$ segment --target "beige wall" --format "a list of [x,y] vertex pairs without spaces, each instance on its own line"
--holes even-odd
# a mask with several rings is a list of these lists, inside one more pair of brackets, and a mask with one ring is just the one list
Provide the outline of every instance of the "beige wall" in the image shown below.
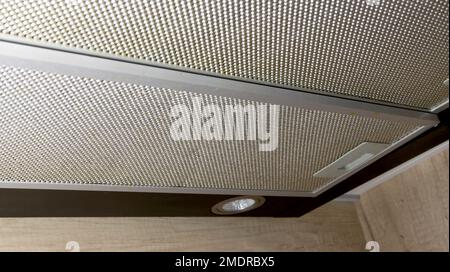
[[449,148],[419,163],[401,174],[361,195],[359,209],[367,239],[375,240],[379,242],[382,251],[449,251]]
[[80,218],[0,219],[0,251],[48,251],[64,251],[66,243],[73,240],[79,242],[81,251],[206,251],[306,251],[358,251],[363,249],[365,244],[362,233],[353,203],[340,202],[328,204],[301,218],[177,218]]

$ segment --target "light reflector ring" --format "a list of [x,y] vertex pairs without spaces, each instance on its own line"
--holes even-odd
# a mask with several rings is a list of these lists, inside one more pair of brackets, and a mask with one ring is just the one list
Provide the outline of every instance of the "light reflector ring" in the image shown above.
[[265,202],[265,198],[261,196],[239,196],[222,201],[213,206],[211,210],[214,214],[221,215],[232,215],[247,212],[253,210],[262,206]]

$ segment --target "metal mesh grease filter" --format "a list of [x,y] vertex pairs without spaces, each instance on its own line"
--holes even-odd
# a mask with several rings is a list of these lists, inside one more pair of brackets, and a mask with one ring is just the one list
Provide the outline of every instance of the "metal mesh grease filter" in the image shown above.
[[55,0],[25,1],[1,0],[0,5],[0,35],[7,38],[19,38],[29,42],[35,42],[98,54],[104,54],[136,60],[269,84],[391,103],[423,109],[430,109],[448,99],[448,88],[441,83],[448,77],[448,1],[391,0],[357,0],[351,1],[331,0],[275,1],[257,0],[253,1],[233,0],[205,1],[157,0],[113,1]]
[[181,91],[35,71],[14,67],[0,66],[0,182],[17,181],[21,182],[119,185],[227,189],[282,190],[310,192],[330,182],[330,178],[313,178],[314,173],[326,166],[362,142],[392,143],[416,129],[419,125],[412,122],[399,122],[352,115],[280,106],[279,125],[279,147],[273,152],[259,152],[258,141],[173,141],[168,129],[173,120],[170,114],[171,107],[180,103],[190,105],[192,97],[202,97],[205,104],[228,105],[256,105],[256,102]]

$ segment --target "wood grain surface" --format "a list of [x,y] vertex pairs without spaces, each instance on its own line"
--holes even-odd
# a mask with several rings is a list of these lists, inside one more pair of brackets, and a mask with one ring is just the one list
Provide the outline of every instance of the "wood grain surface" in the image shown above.
[[349,202],[332,202],[300,218],[232,218],[228,217],[170,218],[159,217],[147,218],[6,218],[0,219],[0,251],[64,251],[67,241],[75,241],[79,243],[81,251],[359,251],[364,250],[365,243],[353,203]]
[[357,206],[365,234],[367,240],[371,238],[380,243],[381,251],[449,251],[449,148],[420,163],[380,185],[361,195],[360,202]]

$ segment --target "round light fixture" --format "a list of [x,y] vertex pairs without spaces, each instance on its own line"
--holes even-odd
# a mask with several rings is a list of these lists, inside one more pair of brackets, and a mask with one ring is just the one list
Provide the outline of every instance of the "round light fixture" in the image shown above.
[[216,214],[221,215],[231,215],[246,212],[257,208],[263,205],[265,201],[265,198],[260,196],[239,196],[241,197],[236,197],[225,200],[218,203],[212,207],[211,211]]

